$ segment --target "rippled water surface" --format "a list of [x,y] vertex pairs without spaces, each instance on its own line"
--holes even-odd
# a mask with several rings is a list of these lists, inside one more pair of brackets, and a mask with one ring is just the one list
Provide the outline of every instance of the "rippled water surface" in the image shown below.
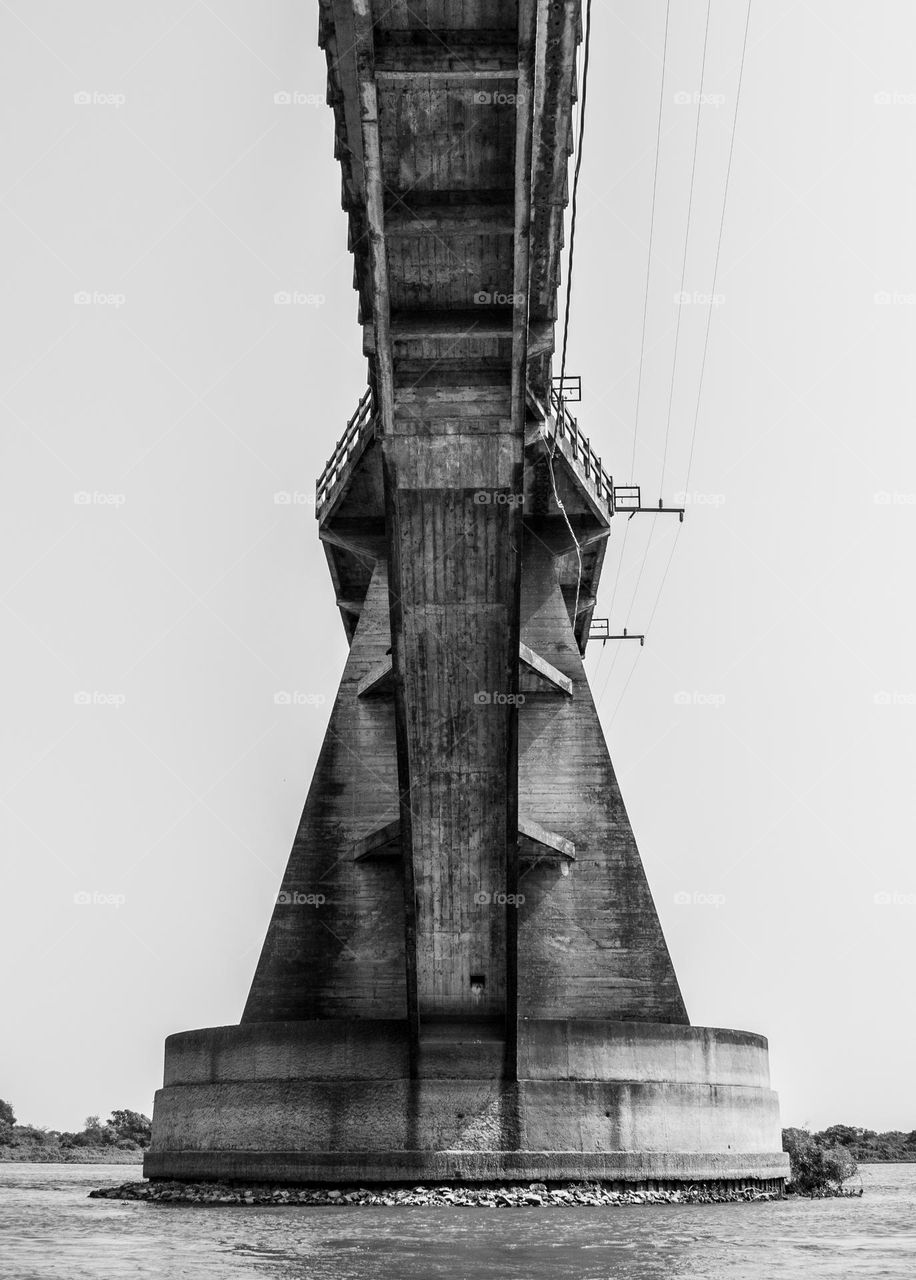
[[172,1280],[413,1280],[498,1278],[505,1280],[778,1280],[916,1277],[916,1165],[865,1166],[863,1199],[753,1205],[503,1209],[192,1207],[88,1200],[88,1190],[136,1176],[130,1166],[0,1165],[0,1276],[26,1280],[106,1280],[124,1277],[168,1277]]

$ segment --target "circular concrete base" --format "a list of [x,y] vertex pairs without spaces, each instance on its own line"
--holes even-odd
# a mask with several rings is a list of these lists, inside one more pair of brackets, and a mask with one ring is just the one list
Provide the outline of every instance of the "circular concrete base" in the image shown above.
[[409,1078],[405,1023],[340,1021],[256,1024],[185,1033],[167,1040],[165,1086],[156,1096],[152,1147],[143,1168],[150,1178],[254,1180],[293,1183],[555,1180],[594,1178],[617,1183],[771,1182],[788,1176],[788,1158],[782,1153],[777,1098],[769,1088],[766,1040],[746,1033],[663,1024],[531,1020],[519,1023],[519,1079],[509,1082],[493,1066],[493,1042],[460,1028],[421,1058],[421,1078]]

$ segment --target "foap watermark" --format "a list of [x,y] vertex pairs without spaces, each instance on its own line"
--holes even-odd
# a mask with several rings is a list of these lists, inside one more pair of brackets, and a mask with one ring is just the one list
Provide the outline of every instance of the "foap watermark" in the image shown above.
[[675,92],[673,99],[675,105],[709,106],[719,108],[725,104],[726,98],[725,94],[703,93],[696,91],[682,91]]
[[92,105],[113,106],[118,109],[126,104],[127,99],[123,93],[116,92],[88,91],[84,90],[74,92],[73,97],[74,104],[79,106]]
[[278,905],[306,906],[318,909],[328,901],[323,893],[305,893],[297,891],[281,891],[278,895],[276,900]]
[[873,703],[878,706],[916,706],[916,693],[912,692],[882,690],[877,692],[873,696]]
[[110,307],[117,310],[126,303],[126,296],[121,293],[104,293],[100,291],[81,290],[73,294],[73,301],[75,305],[88,306],[101,306]]
[[314,491],[278,491],[273,496],[274,505],[293,506],[314,506],[316,501],[316,495]]
[[678,306],[711,306],[715,308],[725,304],[726,296],[722,293],[705,293],[701,291],[695,290],[691,291],[680,291],[674,295],[674,303]]
[[874,904],[880,906],[916,906],[916,893],[910,892],[906,893],[895,890],[877,891],[873,896]]
[[910,92],[895,90],[887,90],[874,93],[874,104],[882,106],[916,106],[916,92]]
[[673,498],[674,506],[685,507],[693,505],[702,506],[720,507],[726,502],[725,495],[717,493],[703,493],[695,491],[681,491],[675,494]]
[[327,697],[322,693],[297,691],[278,691],[273,694],[273,701],[275,705],[286,706],[306,706],[315,707],[324,705]]
[[517,908],[524,904],[526,897],[522,894],[514,894],[500,893],[492,894],[481,890],[475,896],[475,904],[479,906],[504,906]]
[[673,701],[677,706],[707,706],[718,709],[724,705],[727,697],[721,693],[709,693],[698,691],[687,691],[683,690],[674,694]]
[[73,899],[74,905],[93,905],[121,907],[126,904],[126,895],[119,893],[106,893],[96,890],[90,891],[86,890],[74,891]]
[[885,506],[916,506],[916,492],[902,492],[896,491],[878,491],[873,496],[874,505]]
[[275,305],[290,306],[306,306],[316,308],[324,305],[326,301],[326,295],[319,293],[310,293],[294,290],[290,291],[282,290],[274,293],[273,300]]
[[696,891],[680,891],[673,896],[675,905],[705,906],[720,907],[726,903],[726,895],[719,893],[712,893]]
[[125,694],[110,692],[104,692],[96,690],[90,691],[82,690],[74,693],[73,698],[74,705],[81,706],[105,706],[120,709],[126,702]]
[[473,496],[473,505],[488,505],[514,507],[523,505],[525,501],[525,493],[515,493],[505,490],[498,489],[496,490],[476,490]]
[[284,105],[307,106],[312,107],[325,105],[327,100],[326,92],[318,93],[309,93],[299,90],[283,91],[274,92],[273,99],[274,105]]
[[116,493],[80,490],[74,492],[73,501],[75,505],[88,506],[111,506],[118,508],[126,503],[126,495],[122,493]]
[[521,693],[509,693],[482,691],[476,691],[473,696],[474,704],[478,706],[494,706],[499,707],[524,705],[526,701],[525,695]]
[[874,304],[878,306],[916,306],[916,292],[908,292],[881,290],[874,293],[873,298]]
[[501,107],[523,105],[526,101],[525,95],[514,92],[480,90],[473,92],[473,100],[476,105]]
[[475,305],[482,306],[509,306],[524,305],[526,298],[525,293],[504,293],[496,291],[482,290],[475,293],[474,298]]

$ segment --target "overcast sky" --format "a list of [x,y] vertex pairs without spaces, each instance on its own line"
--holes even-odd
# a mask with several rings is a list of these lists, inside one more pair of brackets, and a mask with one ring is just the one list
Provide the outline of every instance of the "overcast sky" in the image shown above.
[[[2,586],[4,646],[2,752],[3,1041],[0,1090],[24,1121],[68,1128],[122,1105],[150,1113],[168,1032],[238,1022],[346,655],[345,641],[314,519],[313,484],[366,383],[314,3],[289,0],[3,0],[0,91],[9,129],[2,159]],[[569,367],[584,378],[579,420],[619,482],[637,479],[649,501],[686,491],[688,516],[616,520],[596,612],[648,635],[646,646],[593,647],[587,660],[605,728],[692,1021],[766,1033],[785,1122],[914,1129],[916,887],[916,634],[912,558],[916,529],[914,154],[916,9],[909,0],[755,0],[690,483],[686,485],[745,14],[741,0],[713,0],[684,291],[690,299],[678,310],[706,4],[673,0],[645,346],[641,344],[665,6],[662,0],[596,0]],[[635,473],[631,475],[640,349],[644,352]],[[305,695],[278,707],[277,691]]]

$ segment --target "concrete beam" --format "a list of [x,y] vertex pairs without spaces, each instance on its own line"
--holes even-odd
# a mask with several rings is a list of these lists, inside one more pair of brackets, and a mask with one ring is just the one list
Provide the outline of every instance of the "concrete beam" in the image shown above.
[[573,842],[554,832],[550,831],[531,819],[520,817],[518,823],[519,834],[524,836],[547,849],[570,861],[575,861],[576,855],[576,848]]
[[522,642],[519,647],[519,657],[534,672],[548,681],[570,698],[573,694],[573,682],[555,667]]
[[399,842],[400,838],[400,819],[395,819],[378,827],[353,844],[353,861],[358,862],[377,855],[390,846],[399,846],[390,848],[390,856],[396,857],[400,856]]
[[392,658],[388,656],[369,671],[358,684],[356,695],[360,698],[391,692],[393,688],[393,669]]

